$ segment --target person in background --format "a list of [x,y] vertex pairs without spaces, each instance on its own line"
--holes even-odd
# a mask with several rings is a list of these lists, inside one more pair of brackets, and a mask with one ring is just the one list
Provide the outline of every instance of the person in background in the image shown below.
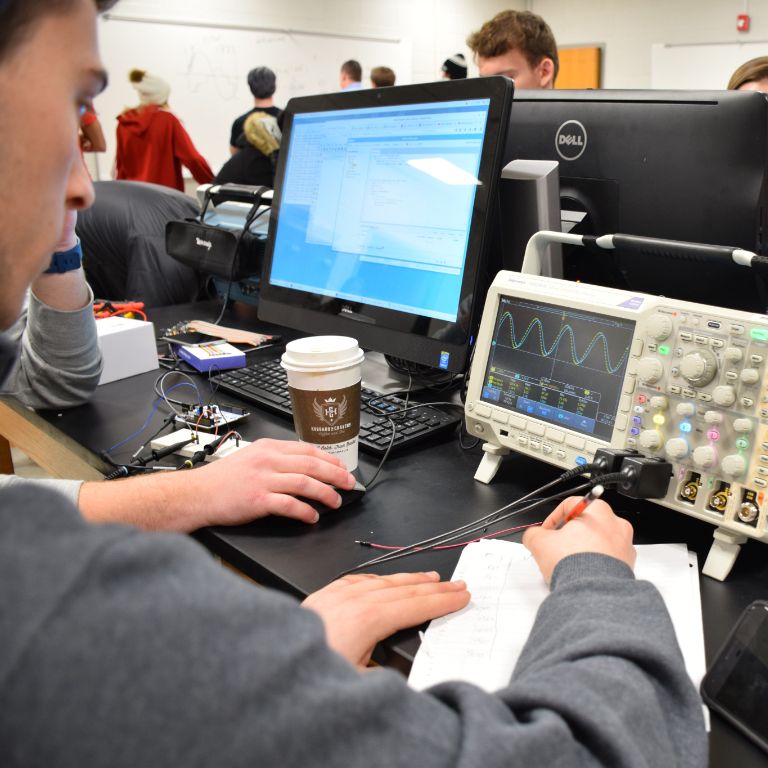
[[750,60],[738,67],[732,75],[726,87],[730,90],[757,91],[768,93],[768,56],[761,56]]
[[507,10],[499,13],[468,37],[467,44],[473,52],[480,76],[503,75],[513,79],[517,89],[553,89],[558,72],[559,64],[557,48],[554,36],[550,28],[540,16],[528,11]]
[[90,107],[84,109],[80,122],[80,144],[82,152],[104,152],[106,149],[106,142],[100,122],[94,110]]
[[463,54],[459,52],[450,57],[443,62],[441,69],[443,79],[448,79],[452,80],[459,79],[466,79],[468,70],[466,60]]
[[[246,142],[226,162],[219,171],[214,180],[217,184],[233,183],[274,188],[274,176],[282,135],[276,117],[265,111],[255,110],[248,114],[242,129],[242,137]],[[238,138],[238,144],[242,144],[242,140]]]
[[393,86],[395,85],[396,77],[395,73],[391,68],[384,66],[379,66],[372,68],[370,75],[371,83],[373,88],[377,88]]
[[275,106],[273,97],[276,90],[276,75],[271,69],[265,66],[261,66],[253,69],[248,73],[247,80],[249,88],[254,98],[254,107],[234,120],[231,128],[230,139],[230,153],[234,154],[249,145],[248,139],[244,134],[245,121],[252,113],[261,112],[276,119],[278,127],[281,123],[283,111]]
[[340,89],[343,91],[348,91],[359,90],[363,88],[362,81],[362,68],[359,62],[355,60],[347,60],[341,66],[339,79]]
[[[662,598],[650,583],[635,580],[631,527],[599,499],[561,529],[556,526],[580,499],[565,501],[538,527],[523,537],[550,588],[509,684],[491,694],[469,684],[449,682],[420,693],[410,689],[399,672],[365,668],[375,643],[398,630],[465,607],[471,598],[464,582],[441,582],[437,573],[347,576],[310,595],[303,603],[249,583],[222,568],[189,537],[146,534],[126,526],[87,524],[63,495],[34,486],[0,491],[0,712],[0,737],[4,768],[37,766],[236,765],[345,767],[370,764],[393,766],[699,766],[706,763],[707,745],[700,700],[688,676]],[[77,147],[78,108],[96,96],[106,83],[96,44],[96,9],[110,7],[106,0],[6,0],[0,7],[0,95],[4,108],[0,122],[0,172],[15,183],[0,187],[0,329],[17,318],[28,287],[48,265],[67,212],[89,206],[94,196]],[[23,140],[42,103],[51,119],[38,122],[35,146]],[[12,345],[0,334],[0,372],[15,360]],[[236,473],[222,492],[248,492],[249,481]],[[160,517],[167,498],[157,499]]]
[[125,110],[118,118],[116,156],[116,179],[151,182],[184,191],[182,166],[187,168],[198,183],[202,184],[212,182],[213,173],[204,157],[199,153],[179,119],[168,108],[170,86],[164,79],[143,70],[135,69],[129,73],[129,80],[138,93],[140,102],[139,106]]

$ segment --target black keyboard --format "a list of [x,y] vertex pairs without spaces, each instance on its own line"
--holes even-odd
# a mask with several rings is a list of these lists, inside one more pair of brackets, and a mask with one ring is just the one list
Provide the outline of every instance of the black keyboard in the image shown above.
[[[426,440],[432,440],[438,436],[449,436],[461,421],[461,415],[457,412],[446,413],[438,409],[423,405],[401,414],[395,413],[407,405],[405,399],[392,395],[382,395],[370,389],[362,388],[359,445],[362,451],[382,456],[392,440],[392,424],[395,423],[395,436],[391,451],[400,450]],[[219,389],[282,415],[292,418],[291,404],[286,373],[277,359],[266,359],[243,368],[223,372],[215,377]]]

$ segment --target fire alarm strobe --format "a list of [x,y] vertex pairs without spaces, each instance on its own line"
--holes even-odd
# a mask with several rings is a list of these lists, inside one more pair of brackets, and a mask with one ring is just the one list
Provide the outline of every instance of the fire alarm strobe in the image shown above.
[[741,32],[745,32],[749,31],[750,27],[750,16],[747,14],[739,14],[737,17],[737,31]]

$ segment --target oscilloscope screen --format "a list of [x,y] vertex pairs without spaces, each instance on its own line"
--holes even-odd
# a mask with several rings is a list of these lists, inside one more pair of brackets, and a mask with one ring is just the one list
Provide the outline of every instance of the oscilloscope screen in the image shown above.
[[511,297],[501,297],[480,400],[608,442],[612,436],[636,322],[591,312]]

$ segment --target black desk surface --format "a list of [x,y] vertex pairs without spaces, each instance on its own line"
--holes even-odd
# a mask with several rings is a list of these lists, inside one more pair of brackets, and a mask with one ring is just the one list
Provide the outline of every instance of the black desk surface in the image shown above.
[[[316,526],[271,517],[240,528],[211,528],[196,534],[207,547],[261,583],[302,596],[328,583],[340,572],[375,556],[380,552],[354,544],[357,539],[402,546],[464,523],[490,512],[556,476],[555,469],[520,456],[507,457],[492,484],[486,486],[472,479],[481,457],[481,449],[463,450],[455,438],[441,443],[390,457],[375,488],[357,505],[326,514]],[[139,429],[155,400],[152,384],[160,372],[154,372],[99,387],[89,404],[68,412],[43,414],[50,422],[96,454]],[[722,583],[707,577],[700,578],[707,662],[711,661],[742,610],[753,600],[768,596],[768,548],[752,540],[745,545],[728,579]],[[685,542],[703,564],[712,540],[713,527],[647,502],[635,502],[610,494],[607,500],[634,525],[637,543]],[[712,714],[710,761],[712,766],[768,766],[768,757],[730,726]],[[380,573],[404,570],[438,570],[444,578],[450,577],[461,550],[421,553],[372,570]],[[253,407],[252,416],[238,428],[247,440],[266,437],[293,439],[292,423]],[[416,629],[392,637],[377,653],[376,659],[406,671],[419,644]],[[210,316],[210,311],[175,308],[149,313],[157,328],[173,320]],[[361,454],[361,475],[369,478],[375,466],[374,458]],[[512,518],[508,525],[535,521],[539,516]],[[205,377],[198,378],[201,391],[208,391]],[[217,402],[234,403],[234,398],[222,395]],[[138,438],[127,445],[131,453],[140,443]],[[154,428],[159,427],[161,417],[155,417]]]

